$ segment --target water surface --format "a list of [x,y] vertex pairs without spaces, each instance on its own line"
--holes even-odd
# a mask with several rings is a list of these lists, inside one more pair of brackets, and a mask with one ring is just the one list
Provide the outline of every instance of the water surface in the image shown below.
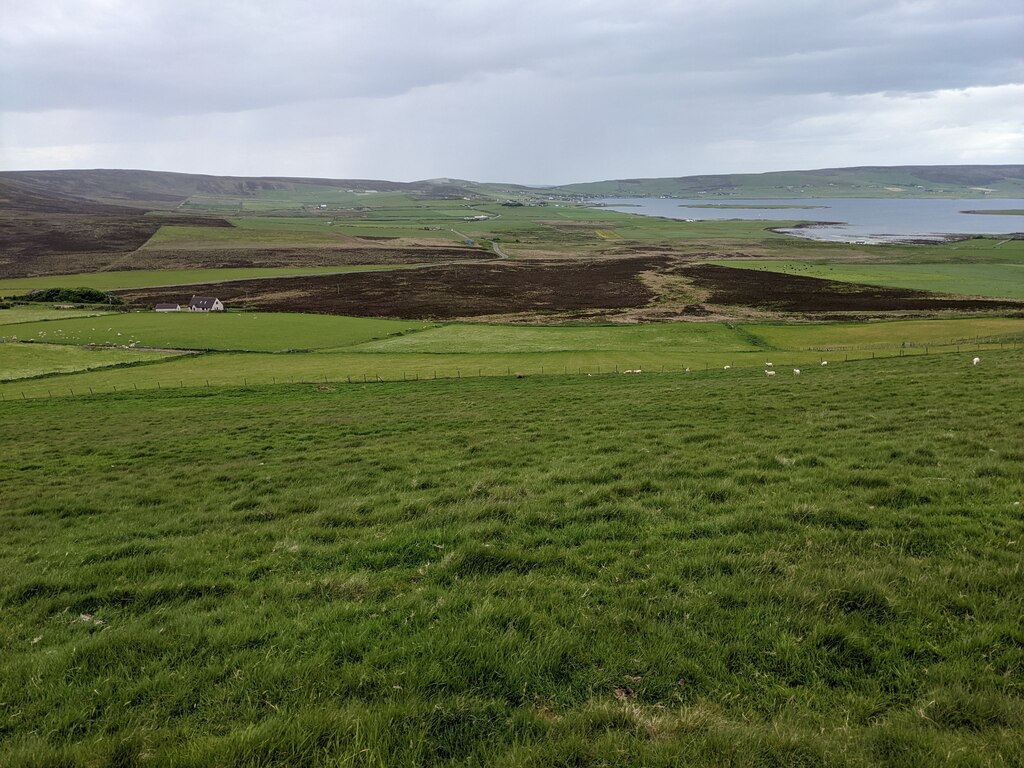
[[[801,237],[828,241],[869,243],[914,240],[941,240],[954,235],[1001,235],[1024,231],[1024,216],[1012,215],[998,216],[963,213],[969,210],[1021,209],[1022,201],[1013,199],[890,199],[868,198],[724,199],[608,198],[597,202],[612,209],[630,213],[686,220],[722,220],[735,219],[772,221],[793,220],[828,223],[796,228],[781,228],[777,230]],[[793,208],[765,208],[756,206],[793,206]],[[728,208],[702,207],[727,204]]]

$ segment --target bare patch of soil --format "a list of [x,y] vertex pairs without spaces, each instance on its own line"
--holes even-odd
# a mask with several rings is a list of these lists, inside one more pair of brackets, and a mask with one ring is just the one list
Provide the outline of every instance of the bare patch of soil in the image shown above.
[[307,312],[360,316],[447,319],[528,312],[555,313],[621,309],[646,305],[655,295],[639,278],[641,273],[667,267],[666,259],[645,258],[559,263],[520,263],[504,261],[469,264],[450,264],[394,271],[240,281],[186,287],[121,292],[128,302],[145,307],[168,300],[186,304],[191,295],[215,295],[230,306],[282,312]]

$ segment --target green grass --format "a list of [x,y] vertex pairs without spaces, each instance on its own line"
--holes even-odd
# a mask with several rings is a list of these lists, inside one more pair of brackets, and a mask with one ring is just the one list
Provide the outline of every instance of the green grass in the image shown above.
[[658,325],[580,326],[512,326],[473,324],[450,324],[412,335],[388,339],[363,345],[360,350],[387,353],[435,353],[454,354],[564,352],[593,352],[646,353],[755,351],[759,347],[746,335],[721,323],[667,323]]
[[45,374],[74,372],[142,362],[149,362],[169,357],[168,353],[114,348],[88,348],[54,344],[42,344],[0,343],[0,380],[14,380]]
[[354,266],[190,269],[184,270],[148,270],[116,271],[24,278],[0,279],[0,296],[12,296],[24,294],[31,290],[55,287],[87,287],[106,291],[231,281],[235,280],[377,271],[400,268],[393,265],[362,265]]
[[1019,567],[1024,539],[1024,456],[1021,451],[1024,351],[988,355],[980,368],[923,356],[809,370],[799,378],[728,378],[721,374],[530,378],[340,386],[334,392],[299,386],[107,395],[0,404],[1,605],[0,654],[0,751],[10,765],[179,765],[824,766],[1015,765],[1024,748],[1024,641]]
[[[140,313],[83,321],[51,322],[15,326],[22,339],[71,344],[139,341],[143,346],[225,350],[229,352],[178,359],[136,369],[98,371],[63,376],[46,384],[25,380],[0,386],[4,397],[45,397],[54,392],[67,393],[134,388],[197,387],[307,381],[332,382],[561,374],[591,375],[640,369],[650,373],[716,370],[726,380],[732,377],[756,378],[768,360],[784,375],[791,375],[790,368],[813,366],[828,357],[835,363],[889,356],[963,352],[969,355],[1019,344],[1024,338],[1024,319],[1006,318],[801,325],[693,323],[609,326],[542,327],[453,324],[435,327],[412,321],[385,321],[306,315],[238,314],[192,316]],[[280,351],[305,348],[311,352],[275,354]]]
[[732,259],[712,262],[727,266],[882,286],[991,297],[1024,298],[1024,263],[914,263],[894,264],[833,262],[824,264],[787,260],[753,260]]
[[239,247],[247,245],[257,246],[342,244],[346,240],[329,227],[326,222],[315,218],[283,219],[275,216],[262,219],[250,218],[231,219],[235,227],[199,227],[175,225],[163,225],[146,243],[142,248],[216,247]]
[[1024,340],[1024,318],[973,318],[969,319],[909,320],[851,323],[792,324],[752,324],[740,326],[741,330],[757,337],[768,347],[787,350],[854,349],[877,348],[968,345],[979,340]]
[[50,306],[35,306],[17,305],[7,309],[0,309],[0,326],[54,319],[68,319],[78,317],[101,316],[107,313],[94,310],[75,310],[57,309]]
[[30,339],[69,344],[120,344],[135,340],[140,346],[160,348],[276,351],[347,346],[396,333],[428,327],[425,322],[278,313],[173,313],[135,312],[118,314],[99,318],[84,318],[23,324],[8,328],[1,340],[15,333],[20,340]]

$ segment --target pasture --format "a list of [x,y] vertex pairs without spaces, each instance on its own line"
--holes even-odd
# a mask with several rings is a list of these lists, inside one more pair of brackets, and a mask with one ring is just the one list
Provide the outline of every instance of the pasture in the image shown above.
[[114,348],[90,348],[53,344],[24,344],[0,343],[0,381],[8,381],[52,374],[59,374],[161,360],[177,355],[167,352]]
[[55,343],[78,344],[127,344],[134,341],[138,346],[158,348],[235,350],[266,352],[346,346],[397,333],[426,327],[430,324],[417,321],[404,321],[294,314],[157,312],[115,313],[101,318],[78,318],[21,324],[7,328],[0,337],[0,341],[9,340],[14,333],[22,341],[30,339]]
[[19,305],[4,309],[0,309],[0,326],[55,319],[68,319],[78,317],[97,317],[108,313],[95,310],[75,310],[61,309],[46,305],[39,306],[25,305]]
[[209,283],[222,281],[344,273],[393,269],[395,265],[360,265],[354,266],[236,268],[191,269],[183,270],[146,270],[112,271],[6,279],[0,281],[0,296],[13,296],[22,295],[32,290],[51,288],[92,288],[104,291]]
[[312,385],[133,393],[0,404],[2,566],[0,690],[6,713],[0,749],[11,765],[546,765],[611,766],[740,765],[832,766],[1013,765],[1024,749],[1022,595],[1018,575],[1024,536],[1024,419],[1009,403],[1024,402],[1024,350],[987,354],[981,367],[957,356],[917,356],[806,370],[800,377],[638,376],[492,378],[316,388]]
[[1024,319],[1000,318],[872,323],[776,324],[681,323],[677,324],[565,326],[512,326],[473,324],[447,324],[309,315],[219,313],[215,315],[134,313],[13,326],[20,338],[64,344],[137,342],[140,346],[208,350],[213,352],[136,368],[92,371],[41,381],[17,381],[0,386],[4,398],[43,397],[131,389],[231,386],[293,382],[343,383],[432,379],[556,375],[592,376],[639,369],[651,374],[714,372],[723,379],[759,377],[765,362],[773,362],[787,377],[792,367],[814,366],[827,357],[834,364],[905,355],[951,355],[1014,348],[1024,342]]

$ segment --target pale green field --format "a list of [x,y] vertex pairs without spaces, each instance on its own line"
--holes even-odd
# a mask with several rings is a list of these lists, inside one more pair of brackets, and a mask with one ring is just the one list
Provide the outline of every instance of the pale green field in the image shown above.
[[24,324],[8,328],[7,337],[16,333],[18,338],[68,344],[123,344],[133,341],[144,347],[163,348],[235,350],[274,352],[296,349],[313,349],[347,346],[397,333],[429,327],[425,322],[279,313],[172,313],[138,312],[116,314],[99,318],[80,318]]
[[0,280],[0,296],[22,295],[32,290],[56,287],[72,288],[87,287],[105,291],[195,284],[250,279],[390,270],[403,267],[400,265],[361,265],[357,266],[238,268],[117,271],[23,278],[16,278]]
[[976,340],[1024,340],[1024,318],[972,318],[967,319],[905,320],[852,323],[832,323],[791,325],[781,324],[751,324],[738,326],[744,331],[756,336],[772,348],[801,350],[842,349],[850,347],[870,348],[932,345],[941,346],[969,345]]
[[[353,350],[292,353],[212,353],[184,357],[153,365],[91,372],[0,385],[0,393],[4,398],[43,397],[129,389],[234,386],[299,382],[318,384],[371,384],[377,381],[505,376],[577,375],[585,379],[590,375],[622,375],[625,370],[641,369],[644,375],[665,375],[686,376],[686,367],[693,373],[708,371],[726,378],[734,377],[767,379],[763,372],[765,361],[773,362],[778,377],[793,377],[791,367],[815,368],[826,358],[832,367],[875,358],[925,355],[924,346],[905,350],[893,347],[874,351],[858,350],[827,355],[814,351],[683,352],[569,352],[489,354],[373,354]],[[956,365],[970,365],[970,356],[1002,348],[997,343],[966,346],[960,355],[950,354]],[[929,349],[930,354],[956,351],[936,346]]]
[[[338,382],[517,375],[600,374],[639,368],[648,373],[683,373],[686,369],[720,371],[723,376],[758,375],[769,360],[781,376],[792,376],[791,367],[817,366],[824,358],[835,364],[875,357],[962,352],[958,359],[965,364],[978,350],[998,349],[1024,341],[1024,319],[980,319],[815,325],[729,325],[706,323],[624,326],[536,327],[453,324],[439,327],[410,322],[285,314],[163,315],[152,314],[117,315],[107,318],[37,323],[37,338],[76,343],[70,326],[96,328],[94,336],[126,340],[154,336],[153,346],[256,351],[215,353],[136,368],[69,375],[45,387],[23,382],[8,386],[4,396],[35,396],[129,387],[213,386],[300,381]],[[273,354],[268,351],[317,347],[319,351]],[[404,333],[386,339],[387,333]]]
[[108,348],[91,348],[52,344],[0,343],[0,380],[11,380],[48,373],[64,373],[101,368],[114,365],[153,361],[179,355],[175,353]]
[[234,227],[201,227],[174,225],[163,225],[142,247],[147,249],[154,248],[174,248],[186,246],[219,247],[236,247],[246,244],[260,245],[327,244],[342,244],[348,241],[343,235],[329,227],[326,220],[311,217],[305,218],[268,217],[264,218],[235,218],[230,220]]
[[51,306],[28,306],[20,305],[4,310],[0,309],[0,326],[53,319],[69,319],[79,317],[98,317],[109,313],[87,310],[72,310],[56,309]]
[[519,326],[468,324],[450,324],[415,334],[360,345],[360,350],[389,353],[439,353],[446,354],[564,352],[655,352],[660,354],[681,351],[723,352],[756,350],[759,346],[745,334],[721,323],[668,323],[644,325],[593,326]]
[[746,260],[732,259],[711,262],[726,266],[883,286],[991,297],[1024,298],[1024,263],[990,263],[986,264],[942,263],[869,264],[865,263],[816,263],[788,260]]

